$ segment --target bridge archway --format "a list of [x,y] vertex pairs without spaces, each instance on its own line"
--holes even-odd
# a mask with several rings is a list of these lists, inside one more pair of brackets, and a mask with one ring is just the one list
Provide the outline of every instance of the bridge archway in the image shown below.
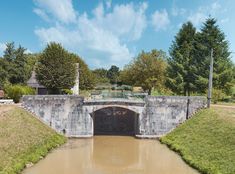
[[94,111],[91,114],[93,121],[94,135],[126,135],[133,136],[137,133],[138,125],[138,120],[139,114],[127,108],[118,106],[107,106]]

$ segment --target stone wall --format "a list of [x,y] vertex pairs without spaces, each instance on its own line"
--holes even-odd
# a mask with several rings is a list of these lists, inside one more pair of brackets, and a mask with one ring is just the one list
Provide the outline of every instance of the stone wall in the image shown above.
[[79,96],[71,95],[35,95],[33,96],[23,96],[22,101],[24,108],[35,114],[38,118],[58,132],[64,134],[69,137],[87,137],[92,136],[92,120],[90,117],[86,117],[83,113],[83,104],[84,98]]
[[158,137],[164,135],[169,132],[180,124],[184,122],[187,118],[189,118],[198,110],[205,107],[206,105],[206,98],[202,97],[197,97],[165,96],[147,96],[145,99],[145,104],[146,102],[145,109],[139,119],[139,137]]
[[24,108],[35,114],[38,118],[57,131],[57,132],[62,133],[69,137],[88,137],[93,136],[93,121],[91,115],[94,111],[107,107],[118,106],[134,111],[139,115],[138,126],[136,133],[137,137],[158,137],[166,134],[190,117],[198,110],[206,106],[206,98],[202,97],[191,97],[169,96],[147,96],[144,102],[138,102],[136,103],[124,101],[96,101],[84,102],[84,98],[76,95],[48,95],[42,96],[37,95],[33,96],[23,96],[22,101]]

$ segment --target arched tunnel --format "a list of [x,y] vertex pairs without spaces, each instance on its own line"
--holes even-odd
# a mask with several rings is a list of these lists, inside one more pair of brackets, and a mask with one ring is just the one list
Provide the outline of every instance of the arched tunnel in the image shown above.
[[115,106],[109,106],[111,107],[106,107],[93,112],[91,115],[93,119],[94,127],[94,135],[126,135],[133,136],[135,135],[137,131],[138,121],[138,114],[135,112],[126,108],[119,107]]

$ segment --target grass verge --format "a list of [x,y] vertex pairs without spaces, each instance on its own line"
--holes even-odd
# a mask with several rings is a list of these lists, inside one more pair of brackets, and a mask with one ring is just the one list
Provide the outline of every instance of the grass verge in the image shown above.
[[235,174],[235,109],[212,108],[214,109],[209,109],[203,110],[198,113],[192,118],[186,122],[181,125],[173,131],[160,139],[162,143],[166,144],[173,150],[179,153],[186,162],[193,167],[199,170],[200,172],[208,174]]
[[18,107],[14,106],[0,106],[0,174],[12,174],[19,173],[27,164],[31,163],[35,163],[42,158],[52,149],[66,142],[66,138],[58,134],[50,128],[41,122],[26,111]]

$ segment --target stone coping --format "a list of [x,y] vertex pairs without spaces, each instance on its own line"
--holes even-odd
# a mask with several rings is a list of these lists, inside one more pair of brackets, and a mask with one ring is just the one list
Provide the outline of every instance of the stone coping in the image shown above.
[[140,101],[126,100],[86,100],[88,101],[84,101],[84,105],[86,106],[93,105],[122,105],[135,106],[139,106],[143,107],[145,104],[145,102],[144,101]]
[[0,99],[0,104],[14,104],[14,101],[11,99]]

